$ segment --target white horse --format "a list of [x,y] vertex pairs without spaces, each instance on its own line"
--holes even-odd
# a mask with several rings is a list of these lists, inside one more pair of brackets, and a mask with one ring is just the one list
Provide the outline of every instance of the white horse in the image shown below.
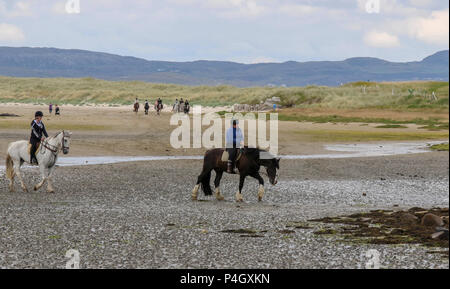
[[[35,191],[39,190],[47,180],[48,185],[47,192],[52,193],[54,192],[51,176],[54,169],[58,157],[58,153],[62,150],[65,155],[69,152],[70,139],[71,133],[67,131],[62,131],[56,135],[48,138],[41,142],[39,149],[36,152],[36,158],[39,164],[39,168],[42,176],[42,181],[33,187]],[[24,162],[30,163],[30,156],[28,148],[29,142],[27,141],[18,141],[9,144],[7,152],[6,165],[6,175],[10,182],[9,187],[10,191],[14,193],[14,177],[17,176],[21,184],[21,186],[24,192],[29,192],[22,178],[20,168]]]

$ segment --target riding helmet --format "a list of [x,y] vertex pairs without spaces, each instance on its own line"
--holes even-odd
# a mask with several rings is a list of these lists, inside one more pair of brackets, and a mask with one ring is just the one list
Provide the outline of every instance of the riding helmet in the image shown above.
[[43,112],[42,111],[38,111],[35,113],[35,117],[43,117]]

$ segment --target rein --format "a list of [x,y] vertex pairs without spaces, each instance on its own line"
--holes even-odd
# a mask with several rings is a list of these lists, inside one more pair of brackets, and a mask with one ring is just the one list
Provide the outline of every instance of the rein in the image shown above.
[[[52,145],[47,141],[49,140],[43,140],[45,141],[41,143],[41,146],[49,150],[55,155],[57,154],[60,149],[58,146]],[[50,138],[50,140],[55,138],[62,133],[63,133],[63,137],[61,150],[62,149],[66,149],[65,145],[64,144],[64,140],[65,134],[64,130],[53,137]]]
[[55,146],[48,143],[48,141],[44,140],[41,145],[45,148],[49,150],[53,153],[56,154],[58,151],[58,147]]

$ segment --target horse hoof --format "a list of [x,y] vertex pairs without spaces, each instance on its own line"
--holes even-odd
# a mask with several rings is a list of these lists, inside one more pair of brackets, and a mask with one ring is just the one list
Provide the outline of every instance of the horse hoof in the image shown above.
[[38,187],[36,186],[34,186],[34,191],[37,191],[38,189]]
[[236,202],[243,202],[243,199],[242,194],[238,193],[236,195]]
[[28,193],[29,192],[27,188],[23,188],[23,192],[26,193]]
[[258,201],[261,202],[263,198],[264,194],[264,186],[261,185],[258,191]]
[[197,201],[198,197],[198,195],[199,185],[196,185],[192,191],[191,195],[191,199],[194,201]]
[[225,198],[221,195],[216,195],[216,199],[220,201],[223,201]]
[[48,190],[47,192],[51,194],[55,193],[55,191],[53,190]]

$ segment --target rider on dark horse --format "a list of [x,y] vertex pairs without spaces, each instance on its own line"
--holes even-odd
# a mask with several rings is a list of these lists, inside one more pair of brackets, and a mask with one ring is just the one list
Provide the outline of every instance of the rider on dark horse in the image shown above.
[[30,164],[38,164],[35,154],[38,146],[48,135],[46,131],[44,123],[42,121],[43,114],[40,110],[35,113],[35,118],[31,123],[31,127],[32,131],[31,132],[30,143],[32,146],[30,152]]
[[237,156],[238,149],[243,145],[244,141],[243,133],[242,132],[240,128],[238,127],[239,121],[233,118],[232,123],[232,127],[229,128],[226,133],[226,149],[228,153],[229,156],[227,164],[227,173],[233,174],[235,173],[234,169],[236,156]]
[[189,114],[190,106],[189,102],[186,98],[184,109],[184,113],[186,114]]
[[145,104],[144,107],[146,116],[147,115],[150,107],[149,104],[148,100],[145,100]]

